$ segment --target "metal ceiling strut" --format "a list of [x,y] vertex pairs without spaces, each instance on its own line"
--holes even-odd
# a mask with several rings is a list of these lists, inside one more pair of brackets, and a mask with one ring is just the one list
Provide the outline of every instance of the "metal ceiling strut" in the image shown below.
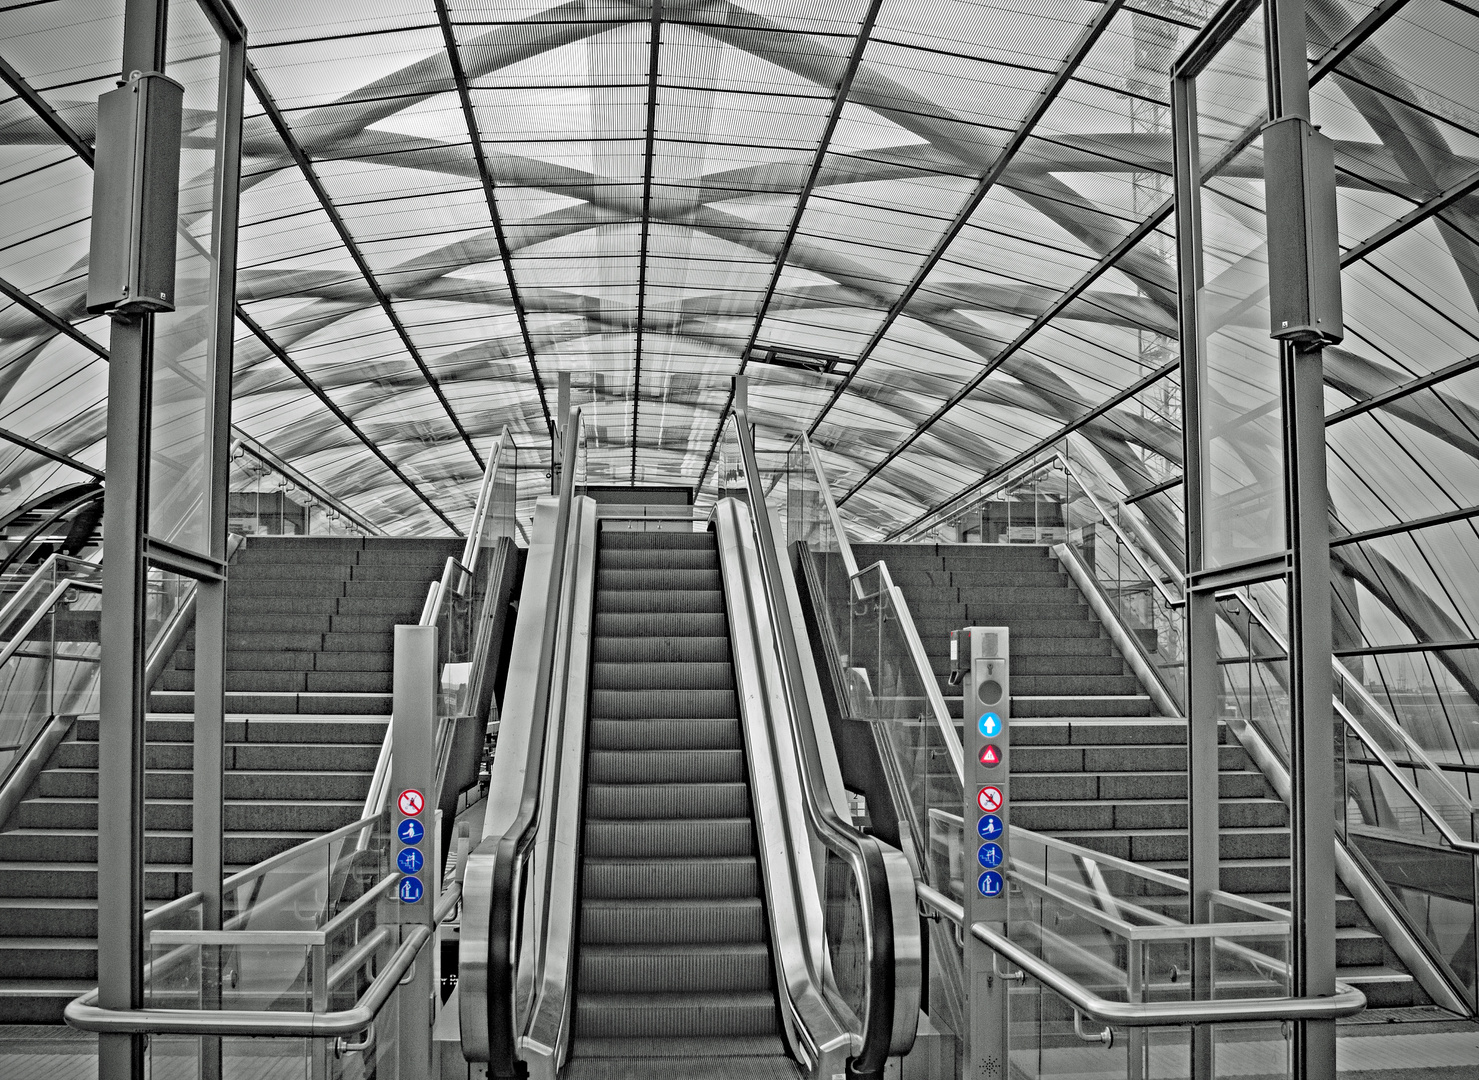
[[[848,100],[850,90],[872,35],[883,0],[870,0],[868,8],[860,22],[853,49],[841,77],[807,177],[798,193],[796,206],[786,233],[776,257],[774,268],[758,308],[752,329],[741,353],[741,361],[737,374],[744,375],[780,279],[785,270],[792,246],[830,149],[833,136]],[[733,406],[735,393],[732,382],[726,402],[719,414],[714,435],[695,485],[695,490],[702,488],[720,442],[728,415]]]
[[527,354],[530,368],[547,428],[553,430],[553,419],[548,404],[544,382],[535,361],[535,349],[515,275],[512,254],[496,199],[495,182],[488,164],[480,130],[471,99],[468,81],[446,0],[434,0],[452,72],[465,122],[468,128],[471,147],[488,208],[497,244],[507,277],[510,299]]
[[651,0],[648,91],[646,124],[645,161],[642,203],[634,360],[631,459],[631,483],[635,485],[637,478],[638,419],[641,396],[641,372],[644,341],[646,286],[651,226],[651,208],[658,81],[658,67],[661,39],[662,0]]
[[473,441],[447,399],[439,381],[432,373],[363,255],[332,199],[322,184],[305,152],[288,126],[279,108],[253,65],[248,61],[246,68],[246,79],[268,118],[332,224],[345,248],[413,361],[429,385],[453,426],[481,471],[485,464]]

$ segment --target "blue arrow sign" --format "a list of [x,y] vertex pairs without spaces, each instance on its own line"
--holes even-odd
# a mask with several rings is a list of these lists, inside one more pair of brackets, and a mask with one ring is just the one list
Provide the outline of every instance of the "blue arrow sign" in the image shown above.
[[986,738],[995,738],[1000,734],[1002,726],[1000,718],[994,712],[989,712],[982,715],[979,720],[978,727],[982,736]]
[[398,868],[404,873],[409,874],[417,874],[424,864],[424,858],[419,848],[409,847],[401,849],[397,859]]
[[407,903],[414,903],[419,901],[423,894],[423,887],[418,877],[408,876],[402,879],[398,887],[398,896],[401,901]]
[[410,845],[419,844],[425,834],[425,828],[418,820],[408,818],[402,821],[398,828],[398,837],[402,843]]

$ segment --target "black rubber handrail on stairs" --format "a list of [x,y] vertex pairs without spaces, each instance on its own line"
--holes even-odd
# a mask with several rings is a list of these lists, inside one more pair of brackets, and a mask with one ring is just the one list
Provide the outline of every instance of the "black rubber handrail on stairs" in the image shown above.
[[[531,730],[516,813],[501,835],[488,837],[468,859],[468,879],[483,878],[488,886],[469,888],[463,919],[459,969],[461,1034],[465,1058],[471,1061],[487,1061],[489,1076],[516,1077],[524,1072],[517,1055],[516,940],[519,899],[515,892],[522,866],[534,842],[540,820],[545,741],[543,729],[549,718],[549,693],[553,678],[561,596],[565,585],[567,552],[584,428],[580,406],[571,410],[561,446],[559,490],[536,667],[530,687],[533,697],[530,720],[539,730]],[[485,863],[474,875],[474,863]],[[537,613],[521,612],[527,618]]]
[[817,740],[818,726],[827,723],[812,707],[811,692],[817,691],[817,674],[800,647],[795,625],[800,616],[800,600],[791,566],[775,533],[762,487],[748,417],[742,408],[732,412],[731,425],[739,447],[766,596],[793,711],[791,730],[800,761],[805,811],[812,834],[850,867],[864,904],[869,959],[868,984],[859,1051],[846,1062],[849,1079],[881,1078],[889,1057],[905,1054],[913,1045],[917,1029],[921,986],[922,944],[913,898],[913,873],[901,852],[858,830],[824,794],[822,751]]

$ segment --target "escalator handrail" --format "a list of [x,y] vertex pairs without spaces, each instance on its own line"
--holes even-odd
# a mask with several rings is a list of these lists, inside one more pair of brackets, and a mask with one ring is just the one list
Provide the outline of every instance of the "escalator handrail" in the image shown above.
[[[436,626],[445,598],[450,594],[462,595],[476,570],[482,530],[489,508],[493,486],[506,448],[514,446],[506,425],[491,448],[472,522],[461,558],[447,556],[440,579],[430,584],[417,626]],[[387,725],[368,792],[361,813],[362,819],[374,816],[389,801],[393,750],[393,725]]]
[[464,882],[466,907],[464,911],[460,971],[460,1018],[464,1056],[471,1061],[488,1061],[490,1076],[519,1075],[514,989],[516,889],[520,867],[533,843],[540,820],[543,759],[550,710],[549,699],[577,473],[573,464],[584,436],[581,407],[572,408],[564,432],[561,459],[568,466],[562,469],[534,679],[529,689],[533,696],[529,721],[539,729],[530,731],[521,788],[517,793],[502,793],[501,799],[517,798],[516,810],[500,835],[487,835],[469,857]]
[[886,563],[881,560],[860,569],[846,534],[819,455],[804,432],[800,442],[811,464],[813,479],[818,489],[849,578],[850,594],[857,599],[866,599],[861,582],[869,573],[877,573],[881,579],[881,591],[886,592],[899,615],[899,628],[906,641],[915,673],[924,688],[930,708],[960,783],[964,787],[964,757],[959,733],[934,677],[930,662],[902,591],[895,586]]
[[[861,832],[839,810],[823,778],[822,752],[817,740],[817,716],[806,688],[816,689],[817,676],[799,647],[793,618],[798,612],[799,597],[789,560],[782,558],[763,490],[746,412],[737,408],[731,417],[741,451],[758,549],[793,716],[792,732],[799,758],[804,808],[814,835],[851,867],[868,916],[869,988],[860,1049],[849,1065],[855,1076],[880,1075],[888,1057],[906,1052],[912,1044],[917,1026],[921,953],[913,901],[913,875],[902,853]],[[908,913],[897,911],[906,890],[908,894]]]
[[32,545],[38,536],[51,527],[60,519],[72,512],[95,501],[101,501],[104,497],[104,489],[99,486],[84,492],[54,509],[27,533],[0,561],[0,576],[4,575]]

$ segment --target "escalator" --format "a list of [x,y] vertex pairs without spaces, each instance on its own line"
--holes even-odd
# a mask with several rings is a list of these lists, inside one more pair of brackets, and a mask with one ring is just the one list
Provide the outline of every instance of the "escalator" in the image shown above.
[[912,1046],[919,1014],[920,930],[912,872],[901,853],[852,825],[808,649],[795,590],[763,509],[746,428],[732,427],[728,482],[709,518],[645,516],[642,508],[595,504],[580,491],[582,428],[577,409],[567,425],[561,495],[537,505],[513,649],[508,697],[481,838],[466,862],[456,1012],[461,1055],[494,1075],[600,1080],[621,1077],[881,1077],[886,1062]]
[[599,536],[577,952],[570,1077],[602,1077],[619,1074],[621,1060],[656,1057],[704,1062],[706,1072],[744,1070],[744,1076],[795,1076],[795,1064],[785,1056],[761,878],[715,533],[600,531]]

